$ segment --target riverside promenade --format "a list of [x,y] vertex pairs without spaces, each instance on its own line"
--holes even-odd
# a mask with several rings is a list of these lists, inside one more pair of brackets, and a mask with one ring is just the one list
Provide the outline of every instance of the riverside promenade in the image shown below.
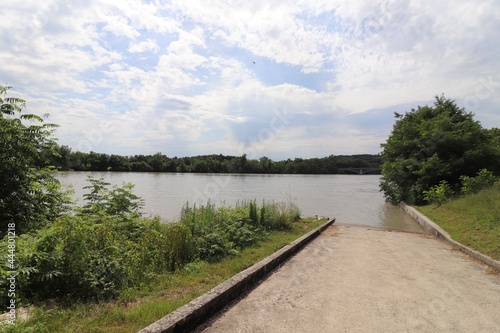
[[229,332],[282,333],[298,332],[302,333],[343,332],[483,332],[487,333],[500,332],[500,276],[498,272],[454,249],[450,245],[425,234],[380,230],[363,227],[335,225],[328,228],[248,294],[195,332]]

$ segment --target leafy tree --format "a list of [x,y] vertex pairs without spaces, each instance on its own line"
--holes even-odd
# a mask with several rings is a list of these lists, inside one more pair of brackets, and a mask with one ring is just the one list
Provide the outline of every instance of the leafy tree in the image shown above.
[[165,170],[165,166],[167,162],[167,158],[166,156],[161,154],[162,153],[157,153],[156,155],[150,156],[148,160],[148,164],[151,166],[153,171],[156,172],[164,171]]
[[420,107],[404,114],[395,114],[397,119],[391,134],[385,143],[381,145],[383,151],[381,155],[383,160],[382,170],[381,189],[388,200],[395,203],[405,201],[415,204],[424,203],[423,193],[444,180],[455,190],[459,185],[460,175],[471,176],[480,170],[488,167],[492,164],[498,164],[498,154],[493,146],[491,136],[486,129],[482,128],[481,124],[473,119],[473,114],[457,106],[455,102],[442,96],[437,96],[433,106]]
[[141,217],[141,210],[144,204],[144,200],[133,193],[134,184],[130,183],[126,183],[121,187],[115,186],[111,189],[107,188],[111,183],[104,182],[104,178],[95,179],[88,175],[87,180],[90,184],[83,188],[90,190],[90,193],[84,194],[84,198],[87,202],[82,209],[82,214],[95,214],[104,213],[108,215],[116,215],[124,217]]
[[209,168],[207,163],[205,160],[199,159],[200,160],[196,160],[192,166],[192,170],[193,172],[204,173],[209,172]]
[[[497,156],[500,156],[500,128],[491,128],[488,132],[489,135],[491,140],[493,149],[496,149]],[[488,170],[491,170],[498,175],[500,174],[500,161],[498,161]]]
[[52,165],[63,171],[67,171],[74,167],[74,166],[78,164],[78,162],[73,158],[72,157],[72,151],[70,147],[65,145],[61,146],[57,145],[55,148],[56,153],[52,160]]
[[119,155],[117,155],[111,154],[109,160],[109,165],[110,169],[108,170],[119,171],[129,171],[131,170],[129,162],[127,158]]
[[45,123],[43,118],[34,114],[21,114],[26,103],[23,99],[7,96],[7,91],[12,87],[0,85],[0,222],[2,226],[1,234],[4,234],[9,223],[15,223],[17,233],[22,233],[39,227],[53,220],[63,211],[67,199],[60,191],[60,183],[54,176],[54,169],[47,167],[41,168],[37,165],[46,163],[47,157],[53,154],[56,145],[52,134],[57,125]]

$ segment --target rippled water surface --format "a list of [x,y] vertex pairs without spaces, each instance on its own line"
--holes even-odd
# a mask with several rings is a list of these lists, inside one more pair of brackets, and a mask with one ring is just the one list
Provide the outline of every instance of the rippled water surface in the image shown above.
[[301,209],[303,216],[321,215],[327,217],[336,217],[338,224],[353,224],[409,231],[420,231],[420,226],[397,207],[386,203],[378,187],[380,175],[268,175],[238,174],[197,174],[163,173],[81,172],[68,172],[60,174],[59,178],[63,184],[72,185],[75,191],[74,199],[81,198],[86,191],[81,188],[87,185],[86,179],[88,175],[97,178],[103,177],[105,181],[115,185],[122,185],[123,181],[135,184],[134,193],[145,199],[145,213],[159,214],[163,219],[174,220],[178,218],[180,210],[186,202],[204,204],[209,200],[217,205],[231,205],[239,201],[253,199],[295,202]]

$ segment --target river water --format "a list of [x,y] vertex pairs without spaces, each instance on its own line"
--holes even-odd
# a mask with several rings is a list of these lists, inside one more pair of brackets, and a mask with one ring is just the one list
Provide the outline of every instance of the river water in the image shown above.
[[419,225],[396,206],[386,203],[379,189],[380,175],[276,175],[165,173],[105,172],[61,172],[58,177],[62,184],[72,186],[75,192],[73,197],[82,204],[82,195],[89,192],[82,188],[89,184],[86,180],[88,176],[102,178],[109,183],[120,186],[125,182],[135,184],[134,193],[145,199],[144,213],[148,214],[159,215],[166,220],[172,221],[178,219],[182,206],[186,203],[206,204],[209,200],[218,206],[235,204],[237,201],[248,200],[284,202],[290,201],[295,203],[300,207],[303,217],[316,215],[335,218],[337,224],[353,224],[379,228],[409,231],[421,231]]

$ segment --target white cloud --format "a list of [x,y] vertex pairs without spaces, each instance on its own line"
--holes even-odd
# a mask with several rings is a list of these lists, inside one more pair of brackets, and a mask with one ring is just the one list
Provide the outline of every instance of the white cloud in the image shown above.
[[[95,151],[149,153],[182,147],[186,153],[224,153],[241,154],[243,150],[257,148],[262,155],[286,157],[327,155],[337,153],[378,152],[378,144],[389,134],[391,118],[386,119],[384,125],[374,125],[376,112],[392,113],[394,106],[432,101],[433,96],[443,92],[476,113],[486,127],[500,126],[499,105],[500,74],[498,33],[500,29],[500,8],[494,0],[428,2],[421,0],[384,2],[339,0],[257,2],[232,0],[148,2],[138,0],[71,2],[11,1],[2,5],[0,28],[8,33],[0,36],[0,79],[12,85],[28,101],[31,108],[51,113],[53,121],[62,125],[57,133],[62,144],[81,145],[88,141]],[[112,124],[100,139],[96,130],[108,123]],[[364,114],[373,121],[365,123],[355,114]],[[284,110],[291,117],[279,120]]]
[[321,68],[324,56],[321,51],[322,45],[322,31],[297,16],[302,12],[298,5],[282,2],[270,2],[265,5],[249,2],[243,2],[238,6],[229,6],[223,1],[213,1],[209,10],[201,10],[200,2],[190,1],[177,4],[184,14],[192,19],[206,25],[208,30],[212,32],[213,36],[221,39],[229,45],[248,50],[257,56],[269,58],[279,63],[285,63],[302,67],[303,72],[316,72]]
[[158,45],[155,40],[150,39],[149,39],[136,43],[131,43],[128,49],[129,53],[141,53],[149,51],[156,53],[159,49]]

